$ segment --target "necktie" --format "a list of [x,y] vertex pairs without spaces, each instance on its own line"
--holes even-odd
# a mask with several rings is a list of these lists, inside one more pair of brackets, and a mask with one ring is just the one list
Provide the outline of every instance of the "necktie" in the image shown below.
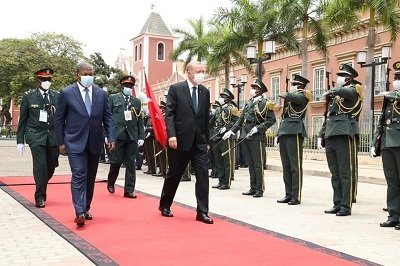
[[49,104],[49,102],[48,93],[46,92],[43,93],[44,97],[44,102],[45,104]]
[[195,112],[197,112],[197,106],[198,108],[197,103],[197,96],[196,92],[197,88],[196,86],[193,87],[192,96],[192,101]]
[[88,88],[85,88],[85,102],[84,100],[85,106],[90,117],[91,111],[91,102],[89,94],[89,92]]
[[129,96],[125,96],[125,103],[127,110],[129,106]]

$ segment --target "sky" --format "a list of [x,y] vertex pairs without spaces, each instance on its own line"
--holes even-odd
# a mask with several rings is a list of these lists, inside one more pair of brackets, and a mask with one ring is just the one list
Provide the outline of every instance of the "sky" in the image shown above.
[[70,36],[84,45],[84,51],[86,56],[95,52],[100,52],[107,63],[113,66],[122,48],[131,51],[130,40],[138,35],[151,11],[151,6],[155,5],[153,11],[159,13],[170,30],[177,27],[189,30],[188,19],[192,18],[197,19],[201,16],[208,20],[215,14],[217,7],[227,7],[231,6],[230,0],[188,0],[184,1],[174,0],[107,0],[63,0],[44,1],[24,0],[1,1],[0,22],[0,39],[7,38],[27,38],[33,33],[62,33]]

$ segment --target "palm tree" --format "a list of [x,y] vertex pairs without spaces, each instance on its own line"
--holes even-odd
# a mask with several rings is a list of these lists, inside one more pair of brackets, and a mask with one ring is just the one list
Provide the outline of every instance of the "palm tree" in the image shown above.
[[276,2],[280,16],[280,21],[290,21],[294,26],[294,35],[301,30],[300,44],[300,51],[302,60],[301,67],[302,65],[301,75],[307,78],[308,74],[308,42],[311,41],[322,54],[326,57],[327,49],[327,39],[324,31],[323,24],[321,20],[321,16],[326,5],[327,1],[315,0],[276,0]]
[[208,56],[210,48],[211,40],[210,35],[206,33],[204,20],[201,16],[199,19],[189,19],[188,22],[190,25],[192,31],[188,31],[183,29],[178,28],[174,28],[173,31],[178,34],[182,35],[182,39],[178,46],[170,55],[170,57],[173,61],[177,61],[180,56],[187,53],[185,61],[185,67],[190,61],[194,60],[200,61],[204,60]]
[[[247,43],[255,42],[257,45],[257,59],[260,60],[263,56],[263,44],[266,39],[273,40],[286,46],[290,50],[298,50],[298,44],[290,29],[292,25],[279,21],[279,13],[273,0],[259,0],[255,1],[247,0],[231,0],[232,4],[232,9],[222,8],[218,8],[217,13],[214,19],[230,26],[235,35],[236,41],[238,43],[242,43],[244,47]],[[261,69],[257,69],[258,74],[262,77],[264,73],[263,67],[261,64]]]
[[[362,0],[358,1],[350,0],[331,0],[331,2],[327,8],[324,20],[332,26],[343,27],[345,31],[351,29],[356,25],[358,25],[359,19],[359,14],[363,12],[369,12],[368,25],[369,28],[367,40],[367,63],[373,62],[374,58],[374,49],[377,38],[376,31],[377,19],[390,31],[391,38],[391,42],[394,43],[400,30],[400,20],[397,9],[396,9],[398,1],[396,0]],[[368,68],[369,73],[366,76],[366,83],[369,91],[374,90],[371,86],[372,69]],[[372,103],[371,93],[366,93],[365,106],[367,107]]]

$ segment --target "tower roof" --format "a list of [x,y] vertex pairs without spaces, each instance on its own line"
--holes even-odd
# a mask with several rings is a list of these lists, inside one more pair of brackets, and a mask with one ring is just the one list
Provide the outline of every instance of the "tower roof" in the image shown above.
[[174,37],[173,36],[171,32],[166,25],[160,14],[159,14],[155,12],[151,12],[140,32],[138,35],[139,36],[146,34],[159,35],[163,36]]

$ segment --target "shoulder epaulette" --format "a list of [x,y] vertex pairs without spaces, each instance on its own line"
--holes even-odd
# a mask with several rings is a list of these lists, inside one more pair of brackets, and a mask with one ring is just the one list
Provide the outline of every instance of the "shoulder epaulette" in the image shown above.
[[364,92],[361,86],[362,85],[357,84],[356,83],[355,88],[361,100],[362,102],[364,98]]
[[231,114],[234,116],[239,116],[240,114],[239,110],[234,106],[232,105],[230,109]]
[[275,102],[271,101],[272,100],[267,99],[267,104],[266,102],[268,110],[273,110],[275,106]]
[[307,101],[311,102],[313,98],[313,93],[311,91],[307,90],[305,90],[305,97],[309,100]]

